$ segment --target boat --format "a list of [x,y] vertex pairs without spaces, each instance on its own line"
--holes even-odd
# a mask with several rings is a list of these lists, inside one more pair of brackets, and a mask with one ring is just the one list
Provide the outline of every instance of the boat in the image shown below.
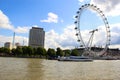
[[94,60],[88,57],[82,56],[70,56],[68,57],[58,57],[58,61],[70,61],[81,62],[79,61],[83,62],[88,61],[86,62],[91,61],[92,61]]

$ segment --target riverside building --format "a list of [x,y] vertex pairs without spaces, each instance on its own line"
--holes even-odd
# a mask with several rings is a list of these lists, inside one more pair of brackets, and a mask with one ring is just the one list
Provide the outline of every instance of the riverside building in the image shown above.
[[44,47],[44,43],[45,31],[42,29],[44,28],[32,27],[32,29],[30,29],[29,34],[29,46],[33,47],[34,48],[40,47]]
[[12,48],[12,44],[10,42],[6,42],[4,45],[4,47],[10,49],[11,51]]

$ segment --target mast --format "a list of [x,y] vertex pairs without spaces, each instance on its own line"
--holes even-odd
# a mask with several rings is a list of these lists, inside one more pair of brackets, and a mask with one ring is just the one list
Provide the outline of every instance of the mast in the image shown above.
[[15,31],[13,34],[13,39],[12,48],[14,48],[15,38]]

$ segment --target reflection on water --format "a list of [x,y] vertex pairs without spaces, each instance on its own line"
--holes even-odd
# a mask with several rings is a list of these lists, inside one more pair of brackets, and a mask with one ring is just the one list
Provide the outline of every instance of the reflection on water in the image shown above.
[[52,60],[36,59],[14,58],[4,58],[0,57],[0,80],[119,80],[120,78],[120,61],[118,60],[111,60],[109,61],[99,60],[92,62],[61,62]]

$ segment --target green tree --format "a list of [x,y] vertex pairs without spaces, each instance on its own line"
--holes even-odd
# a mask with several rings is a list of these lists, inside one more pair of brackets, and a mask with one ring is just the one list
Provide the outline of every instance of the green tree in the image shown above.
[[21,47],[17,47],[15,51],[15,53],[17,56],[21,56],[23,53],[23,51]]
[[49,57],[50,58],[55,58],[56,57],[56,53],[54,49],[49,48],[47,52],[47,54]]
[[79,56],[79,53],[77,49],[73,49],[71,53],[72,56]]
[[64,56],[70,56],[71,52],[71,50],[64,50],[63,53],[64,51]]
[[64,56],[64,54],[62,50],[58,47],[56,53],[57,56]]
[[3,53],[4,52],[4,48],[2,46],[0,49],[0,53]]
[[33,53],[33,48],[29,46],[27,48],[26,46],[26,51],[29,56],[33,55],[34,51]]
[[27,48],[27,46],[23,46],[22,48],[23,52],[22,56],[24,56],[28,55]]
[[0,47],[0,53],[2,53],[4,55],[10,55],[11,52],[9,48],[2,47],[1,49]]
[[33,55],[36,56],[37,54],[37,48],[33,48]]
[[46,55],[46,50],[42,47],[38,47],[36,51],[37,54],[41,57],[47,56]]
[[25,47],[22,47],[23,52],[23,56],[33,56],[34,55],[34,51],[32,47],[28,46],[23,46]]
[[13,56],[14,55],[15,57],[16,53],[16,49],[14,47],[11,51]]

